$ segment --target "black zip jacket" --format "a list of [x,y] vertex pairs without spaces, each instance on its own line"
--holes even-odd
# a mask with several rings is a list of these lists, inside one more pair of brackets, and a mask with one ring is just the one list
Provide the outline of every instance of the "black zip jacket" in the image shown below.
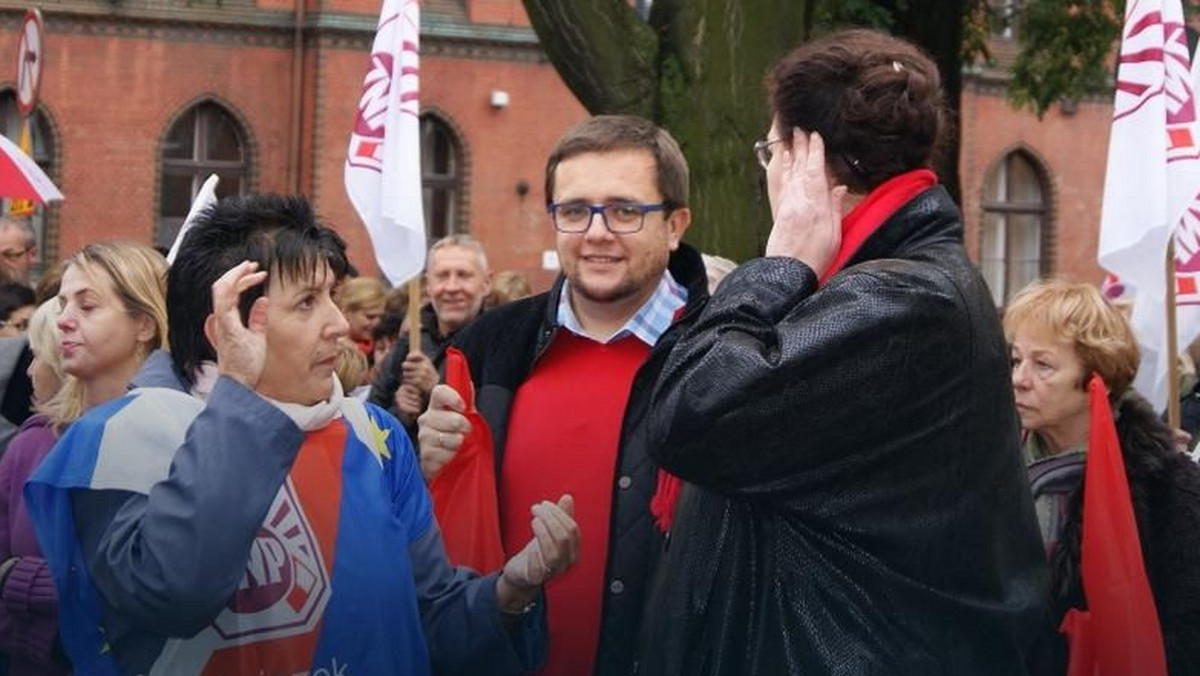
[[[584,556],[607,556],[605,592],[595,670],[595,676],[627,676],[635,671],[635,648],[647,587],[660,556],[663,539],[650,512],[650,502],[657,488],[658,467],[650,458],[640,429],[646,418],[650,389],[672,344],[708,300],[706,272],[699,252],[683,243],[670,257],[669,269],[676,281],[689,290],[684,313],[660,339],[636,374],[625,413],[617,453],[608,552],[586,552]],[[564,280],[560,277],[549,292],[519,300],[488,311],[451,340],[468,358],[477,394],[476,406],[490,426],[495,446],[498,482],[503,461],[509,416],[516,389],[523,383],[559,328],[556,317]]]

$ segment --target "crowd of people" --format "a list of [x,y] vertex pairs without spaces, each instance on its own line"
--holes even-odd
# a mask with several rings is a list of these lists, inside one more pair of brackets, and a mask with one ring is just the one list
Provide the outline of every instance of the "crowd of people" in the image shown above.
[[[962,215],[931,169],[947,120],[935,63],[913,45],[880,32],[850,29],[811,41],[785,57],[769,72],[767,135],[755,145],[774,222],[764,256],[739,265],[700,253],[682,240],[692,220],[687,159],[671,134],[638,116],[594,116],[568,130],[547,158],[544,197],[562,271],[549,290],[533,295],[520,277],[492,273],[483,243],[455,234],[429,247],[417,346],[407,338],[407,292],[354,273],[343,240],[298,196],[257,195],[223,199],[201,212],[171,265],[143,244],[90,244],[28,287],[36,250],[27,228],[0,220],[0,365],[3,390],[0,465],[0,675],[498,674],[690,676],[696,674],[1066,674],[1083,659],[1063,635],[1064,618],[1089,607],[1082,562],[1084,478],[1097,421],[1113,416],[1145,566],[1170,676],[1200,674],[1200,466],[1177,449],[1176,436],[1131,388],[1139,353],[1127,320],[1093,286],[1047,279],[1023,291],[998,319],[991,296],[964,249]],[[451,565],[438,521],[427,486],[464,457],[488,427],[498,520],[472,526],[495,531],[505,554],[493,571]],[[450,353],[465,357],[473,387],[468,396],[444,382]]]

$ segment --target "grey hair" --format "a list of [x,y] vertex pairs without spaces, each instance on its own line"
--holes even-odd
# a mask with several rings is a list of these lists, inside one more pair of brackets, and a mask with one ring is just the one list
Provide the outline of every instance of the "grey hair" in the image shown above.
[[460,247],[473,251],[476,255],[481,271],[486,275],[489,271],[487,256],[483,244],[470,235],[461,233],[446,236],[436,241],[429,249],[427,260],[427,268],[432,259],[434,254],[437,250],[450,247]]
[[36,236],[31,226],[25,220],[17,220],[10,218],[0,217],[0,232],[4,232],[10,230],[18,230],[23,234],[26,246],[34,246],[36,243]]

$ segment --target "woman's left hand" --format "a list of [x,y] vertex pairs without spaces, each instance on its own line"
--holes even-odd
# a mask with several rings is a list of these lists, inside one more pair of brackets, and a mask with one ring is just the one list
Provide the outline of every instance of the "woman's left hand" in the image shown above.
[[570,495],[563,495],[557,504],[546,501],[532,506],[534,537],[525,548],[506,563],[497,582],[498,602],[502,608],[518,608],[534,600],[540,587],[546,582],[563,573],[579,560],[581,535],[573,516],[574,512],[573,499]]
[[808,134],[795,128],[791,148],[784,151],[782,159],[784,165],[775,220],[766,248],[766,256],[784,256],[794,258],[805,264],[820,278],[829,269],[841,244],[842,201],[848,189],[841,185],[830,188],[826,170],[824,142],[819,133]]

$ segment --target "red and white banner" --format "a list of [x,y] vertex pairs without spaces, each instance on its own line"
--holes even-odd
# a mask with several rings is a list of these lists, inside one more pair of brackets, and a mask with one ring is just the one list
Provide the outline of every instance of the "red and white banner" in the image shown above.
[[344,176],[348,196],[367,227],[379,266],[394,286],[420,273],[423,267],[426,245],[421,179],[419,121],[419,4],[417,0],[384,0],[348,152]]
[[[1119,63],[1101,221],[1099,263],[1137,292],[1132,321],[1142,352],[1142,363],[1134,386],[1160,410],[1166,406],[1168,363],[1166,344],[1166,259],[1168,243],[1173,235],[1183,245],[1176,255],[1181,271],[1194,264],[1200,273],[1200,259],[1194,260],[1200,237],[1183,232],[1200,224],[1200,123],[1180,0],[1130,0],[1127,5]],[[1190,310],[1180,310],[1180,349],[1187,345],[1185,326],[1197,327],[1184,317]],[[1184,308],[1200,299],[1182,300]]]
[[5,136],[0,135],[0,197],[27,199],[42,204],[63,199],[63,195],[31,157]]

